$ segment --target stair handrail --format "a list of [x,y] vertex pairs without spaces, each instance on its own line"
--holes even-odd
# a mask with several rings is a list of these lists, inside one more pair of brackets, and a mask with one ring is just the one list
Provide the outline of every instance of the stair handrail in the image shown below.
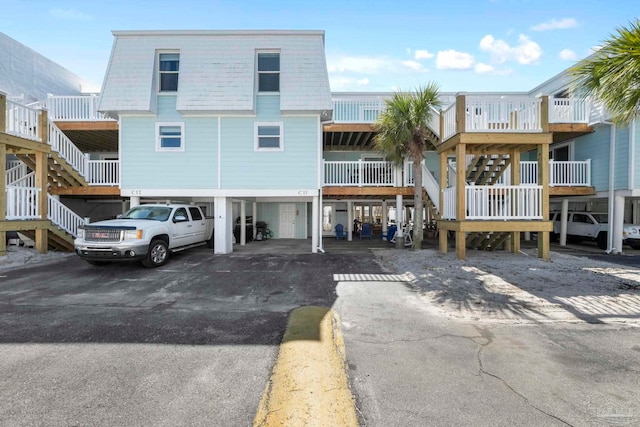
[[49,120],[49,145],[65,160],[77,171],[78,171],[83,178],[87,179],[87,159],[84,153],[57,127],[53,121]]
[[423,187],[427,192],[427,193],[438,213],[440,213],[440,187],[434,175],[429,170],[423,162],[422,167],[422,173]]
[[428,124],[427,124],[432,133],[433,132],[436,137],[440,138],[440,114],[441,114],[440,110],[439,110],[432,106],[430,106],[431,113]]
[[28,173],[28,169],[26,165],[18,160],[18,164],[6,170],[6,185],[15,185],[14,183],[19,180],[25,177]]
[[78,215],[50,194],[48,194],[48,218],[52,223],[60,228],[74,237],[77,237],[77,230],[84,222],[84,218]]
[[12,182],[6,184],[9,185],[19,187],[35,187],[35,172],[31,172],[19,178]]

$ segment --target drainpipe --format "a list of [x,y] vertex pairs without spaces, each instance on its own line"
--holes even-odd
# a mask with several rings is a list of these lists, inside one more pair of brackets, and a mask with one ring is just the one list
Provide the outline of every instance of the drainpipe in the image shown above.
[[616,126],[613,122],[604,122],[603,123],[611,126],[610,137],[610,151],[609,174],[608,211],[608,247],[606,251],[607,254],[611,254],[617,249],[613,247],[614,229],[614,196],[615,188],[614,184],[615,174],[615,148]]

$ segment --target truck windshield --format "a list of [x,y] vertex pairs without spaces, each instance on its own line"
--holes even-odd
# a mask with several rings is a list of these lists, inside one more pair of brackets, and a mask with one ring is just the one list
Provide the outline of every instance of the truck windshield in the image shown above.
[[608,223],[608,215],[606,214],[592,214],[595,219],[598,223],[604,224]]
[[168,220],[172,208],[157,206],[150,207],[146,206],[138,206],[131,209],[124,214],[121,218],[126,219],[146,219],[158,221],[164,221]]

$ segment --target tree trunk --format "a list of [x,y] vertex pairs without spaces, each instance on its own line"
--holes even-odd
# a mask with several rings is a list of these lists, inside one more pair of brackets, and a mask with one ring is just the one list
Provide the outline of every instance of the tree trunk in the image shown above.
[[422,169],[421,158],[414,157],[413,163],[414,187],[414,211],[413,234],[413,249],[421,249],[423,237],[423,212],[424,208],[423,197],[422,174]]

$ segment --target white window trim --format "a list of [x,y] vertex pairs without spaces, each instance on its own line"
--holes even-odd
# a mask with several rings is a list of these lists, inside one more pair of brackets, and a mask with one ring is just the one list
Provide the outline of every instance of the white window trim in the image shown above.
[[[186,143],[185,131],[185,127],[184,122],[156,122],[155,133],[156,139],[155,137],[156,143],[155,148],[157,152],[184,152]],[[174,127],[179,126],[181,130],[181,146],[177,148],[167,148],[161,147],[160,134],[160,126],[172,126]]]
[[[284,151],[284,131],[283,122],[254,122],[254,151]],[[280,130],[280,144],[278,148],[265,148],[259,147],[259,139],[258,130],[259,126],[269,126],[273,127],[278,126]]]
[[[256,93],[259,95],[267,95],[280,94],[281,92],[280,90],[276,91],[260,91],[259,82],[259,76],[261,72],[259,70],[258,60],[259,54],[268,53],[275,53],[279,54],[279,71],[276,73],[279,74],[279,87],[281,90],[282,76],[282,64],[281,59],[282,57],[280,49],[268,49],[262,50],[256,50],[255,59],[255,83]],[[269,74],[274,74],[277,72],[263,72]]]
[[[177,95],[178,91],[161,91],[161,81],[160,74],[161,76],[160,67],[160,54],[178,54],[181,59],[181,54],[180,50],[158,50],[156,53],[156,59],[157,67],[155,71],[156,72],[157,80],[156,91],[158,95]],[[177,73],[178,75],[178,89],[180,84],[180,69]],[[180,65],[181,60],[180,58],[179,63]]]

